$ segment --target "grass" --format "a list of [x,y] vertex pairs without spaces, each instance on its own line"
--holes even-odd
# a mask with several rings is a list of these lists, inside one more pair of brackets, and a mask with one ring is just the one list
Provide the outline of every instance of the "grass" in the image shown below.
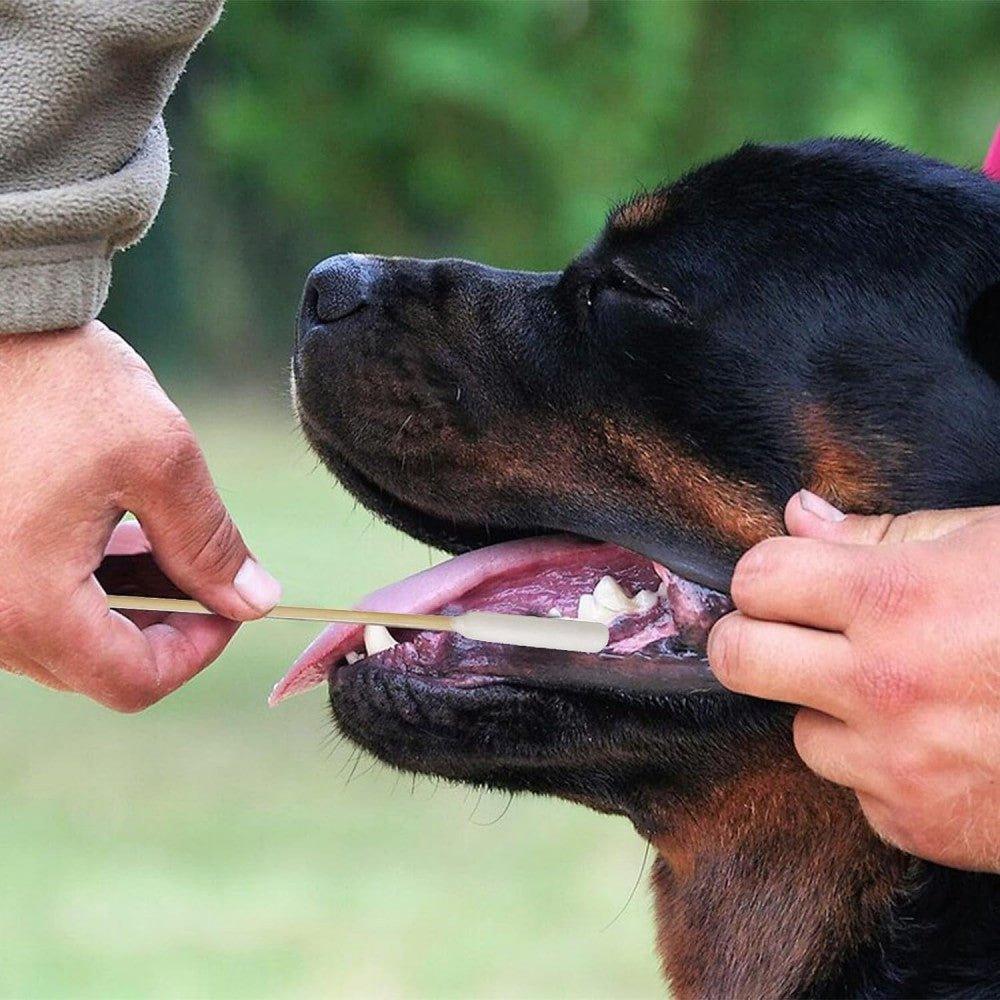
[[[646,885],[625,906],[643,860],[643,845],[624,820],[602,817],[556,801],[490,795],[401,776],[335,743],[323,695],[317,690],[269,711],[264,703],[270,686],[316,631],[306,624],[267,622],[245,627],[219,663],[167,701],[138,716],[120,717],[71,696],[54,694],[7,675],[0,677],[4,722],[0,730],[0,852],[4,869],[0,908],[0,995],[24,997],[632,997],[660,995]],[[285,583],[288,601],[342,603],[433,560],[430,551],[374,522],[318,469],[284,411],[261,400],[188,406],[225,499],[257,553]]]

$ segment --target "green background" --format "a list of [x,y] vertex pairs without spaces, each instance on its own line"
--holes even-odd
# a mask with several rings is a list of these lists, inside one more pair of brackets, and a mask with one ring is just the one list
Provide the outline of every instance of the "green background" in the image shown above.
[[[978,164],[1000,112],[1000,4],[972,3],[276,3],[236,1],[194,59],[167,111],[175,161],[171,189],[157,225],[142,245],[119,258],[105,319],[143,352],[196,425],[226,502],[292,601],[342,603],[429,562],[435,555],[373,522],[318,470],[288,412],[285,372],[294,312],[303,275],[319,258],[346,250],[475,257],[500,266],[557,268],[593,235],[613,202],[750,139],[782,141],[823,134],[871,134],[960,163]],[[337,744],[320,691],[267,710],[268,688],[315,632],[302,624],[262,623],[245,628],[220,663],[165,703],[130,718],[2,677],[0,993],[13,996],[134,996],[627,997],[659,993],[646,885],[628,902],[644,859],[644,846],[625,823],[555,802],[493,796],[399,776]]]

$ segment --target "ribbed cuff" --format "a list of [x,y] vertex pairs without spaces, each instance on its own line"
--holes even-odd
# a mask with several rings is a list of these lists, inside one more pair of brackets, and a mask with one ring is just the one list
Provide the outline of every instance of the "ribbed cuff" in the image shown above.
[[104,304],[110,283],[111,264],[107,241],[103,239],[82,244],[0,250],[0,333],[40,332],[77,326],[94,318]]

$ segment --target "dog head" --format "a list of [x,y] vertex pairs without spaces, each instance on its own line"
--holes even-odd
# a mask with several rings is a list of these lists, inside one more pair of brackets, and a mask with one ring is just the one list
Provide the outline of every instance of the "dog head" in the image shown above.
[[1000,501],[995,329],[1000,271],[1000,195],[979,176],[871,141],[817,141],[789,147],[750,146],[616,208],[594,243],[558,273],[509,272],[459,260],[429,261],[349,255],[324,260],[310,275],[301,308],[293,367],[297,410],[307,436],[328,467],[366,506],[410,535],[461,556],[456,564],[376,596],[373,607],[454,612],[473,608],[604,617],[613,628],[610,650],[564,669],[574,655],[519,651],[426,634],[379,638],[366,657],[360,630],[333,630],[283,683],[282,694],[327,676],[338,724],[356,741],[395,766],[506,788],[555,794],[628,815],[646,833],[661,829],[670,804],[790,751],[788,708],[716,692],[649,693],[625,682],[595,690],[571,680],[582,672],[682,671],[703,660],[707,629],[729,605],[722,592],[738,553],[781,528],[781,506],[802,485],[858,513]]

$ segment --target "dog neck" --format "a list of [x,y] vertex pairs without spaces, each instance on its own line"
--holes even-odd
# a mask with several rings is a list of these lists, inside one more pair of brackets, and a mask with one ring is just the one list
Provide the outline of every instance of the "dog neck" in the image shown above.
[[769,753],[756,770],[715,786],[705,799],[666,809],[666,823],[651,840],[659,855],[653,877],[659,927],[659,952],[675,997],[685,998],[811,995],[821,983],[838,982],[842,966],[868,950],[883,928],[915,862],[878,840],[867,825],[851,793],[815,777],[792,755],[777,758]]

